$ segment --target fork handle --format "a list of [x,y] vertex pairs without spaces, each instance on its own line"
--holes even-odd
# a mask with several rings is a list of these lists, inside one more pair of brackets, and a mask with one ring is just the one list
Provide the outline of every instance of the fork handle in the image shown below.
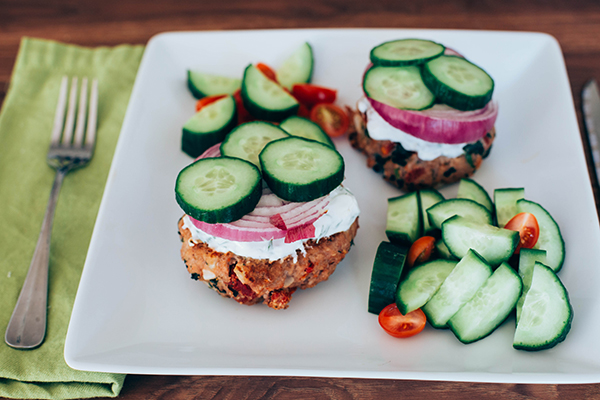
[[48,287],[48,273],[50,249],[50,242],[54,213],[63,179],[68,171],[66,167],[57,170],[38,240],[26,278],[6,331],[5,340],[9,346],[21,349],[31,349],[40,345],[44,340],[46,329],[47,301]]

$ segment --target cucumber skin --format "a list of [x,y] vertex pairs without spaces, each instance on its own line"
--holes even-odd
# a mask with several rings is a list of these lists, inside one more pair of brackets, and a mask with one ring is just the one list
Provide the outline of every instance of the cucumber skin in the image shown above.
[[[568,292],[558,277],[556,276],[556,278],[563,290],[566,302],[569,308],[569,315],[564,327],[560,334],[558,336],[539,345],[529,346],[525,345],[521,345],[513,343],[513,348],[519,350],[532,351],[536,351],[543,350],[551,348],[564,341],[569,332],[571,328],[574,314],[573,308],[570,301]],[[536,262],[536,264],[541,264],[545,268],[547,268],[551,271],[556,275],[554,271],[550,268],[540,263]]]
[[241,98],[244,106],[249,113],[256,118],[268,121],[279,122],[289,117],[298,113],[299,106],[298,102],[294,105],[286,109],[280,110],[268,110],[259,106],[250,99],[248,95],[246,85],[245,83],[247,71],[253,65],[249,65],[245,70],[241,88]]
[[197,99],[201,99],[205,97],[206,97],[206,95],[197,89],[193,84],[190,78],[191,72],[189,69],[187,72],[187,86],[190,91],[195,98]]
[[[257,184],[251,193],[246,197],[244,206],[234,209],[231,206],[229,212],[225,213],[223,209],[207,211],[201,210],[191,206],[184,200],[180,197],[178,189],[179,179],[177,179],[175,190],[176,200],[178,204],[185,213],[195,219],[208,223],[226,223],[234,221],[251,212],[256,206],[262,196],[262,185]],[[247,163],[256,169],[260,180],[260,172],[257,167],[247,161],[236,158],[234,159]],[[179,174],[196,163],[201,159],[184,168]],[[222,157],[226,159],[230,157]]]
[[[467,95],[461,93],[439,81],[434,76],[429,69],[426,62],[421,70],[422,79],[425,84],[434,95],[444,103],[461,111],[470,111],[483,108],[492,98],[495,84],[492,78],[492,87],[486,94],[479,96],[470,96],[466,99]],[[447,57],[459,57],[457,56],[444,56]]]
[[[385,307],[395,302],[397,288],[400,281],[405,263],[406,255],[409,250],[405,248],[385,241],[380,243],[376,253],[370,283],[368,303],[368,312],[378,315]],[[386,265],[397,265],[397,270],[392,272],[397,272],[391,277],[397,282],[391,282],[390,274],[385,274],[382,280],[376,276],[380,274],[375,267],[377,263],[386,263]]]

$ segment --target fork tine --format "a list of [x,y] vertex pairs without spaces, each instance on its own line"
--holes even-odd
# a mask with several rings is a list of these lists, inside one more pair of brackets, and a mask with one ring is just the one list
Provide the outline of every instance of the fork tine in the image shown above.
[[73,77],[71,85],[67,115],[63,132],[62,141],[63,144],[70,144],[72,140],[73,135],[73,131],[75,116],[75,109],[77,94],[77,87],[78,79],[77,77]]
[[87,91],[88,81],[87,77],[82,78],[77,115],[77,120],[74,139],[73,146],[76,147],[81,147],[83,141],[85,118],[86,120],[87,95]]
[[62,77],[59,95],[59,98],[55,114],[53,129],[51,137],[51,144],[56,145],[59,143],[64,120],[66,104],[67,97],[68,81],[67,75]]
[[91,87],[90,99],[87,124],[87,129],[85,141],[85,147],[93,147],[95,143],[97,124],[98,97],[98,79],[93,79]]

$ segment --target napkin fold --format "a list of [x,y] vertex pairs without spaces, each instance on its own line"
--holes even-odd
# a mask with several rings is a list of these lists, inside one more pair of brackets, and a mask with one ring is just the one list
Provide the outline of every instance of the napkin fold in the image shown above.
[[32,38],[23,38],[20,47],[9,88],[0,113],[0,333],[3,337],[29,267],[41,226],[55,173],[45,162],[62,75],[97,78],[99,83],[99,100],[97,142],[94,157],[88,166],[69,173],[64,182],[57,205],[51,243],[47,328],[45,342],[35,350],[16,350],[1,342],[0,347],[0,397],[59,399],[118,396],[124,382],[125,375],[76,371],[67,366],[63,357],[65,337],[80,277],[115,147],[144,47],[125,45],[110,47],[87,48]]

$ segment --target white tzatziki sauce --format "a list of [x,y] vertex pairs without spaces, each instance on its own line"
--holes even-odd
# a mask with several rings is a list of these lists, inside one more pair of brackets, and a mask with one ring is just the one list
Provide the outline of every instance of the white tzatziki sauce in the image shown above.
[[441,156],[445,156],[450,158],[454,158],[463,154],[463,147],[469,143],[453,144],[434,143],[420,139],[392,126],[379,115],[372,107],[367,99],[363,97],[358,103],[358,110],[366,115],[366,126],[369,137],[375,140],[388,140],[393,142],[400,143],[405,150],[410,151],[417,152],[420,159],[425,161],[429,161]]
[[[183,219],[183,226],[191,232],[192,240],[198,240],[204,242],[213,250],[224,253],[229,251],[240,256],[273,261],[291,255],[297,260],[297,249],[305,254],[305,244],[309,239],[300,240],[290,243],[284,243],[284,238],[270,240],[258,242],[239,242],[213,236],[202,231],[193,224],[186,214]],[[329,203],[324,209],[325,213],[313,223],[315,227],[315,237],[311,239],[318,242],[318,240],[349,229],[360,213],[356,199],[352,193],[343,186],[339,186],[328,194]]]

